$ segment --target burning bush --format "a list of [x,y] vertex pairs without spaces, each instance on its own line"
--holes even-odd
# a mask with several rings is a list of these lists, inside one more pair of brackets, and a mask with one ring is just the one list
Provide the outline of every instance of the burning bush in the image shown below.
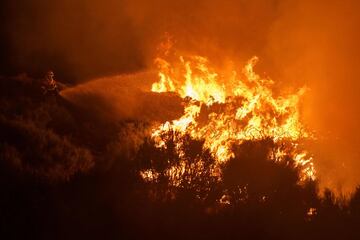
[[[190,199],[204,203],[218,204],[226,206],[227,204],[236,205],[246,205],[250,203],[264,204],[276,202],[284,207],[291,205],[288,196],[299,196],[291,203],[301,205],[303,215],[311,205],[316,204],[316,184],[312,181],[301,182],[301,167],[295,165],[291,155],[284,156],[284,160],[279,162],[272,161],[268,156],[277,150],[277,145],[271,138],[257,141],[247,141],[239,145],[234,145],[233,149],[234,155],[226,164],[218,165],[215,158],[211,155],[210,151],[204,151],[204,141],[193,140],[189,135],[173,138],[178,133],[174,132],[164,136],[166,148],[156,148],[153,140],[149,139],[140,147],[136,160],[141,179],[147,183],[150,198],[163,201],[175,199],[186,193]],[[181,150],[175,145],[181,141]],[[310,196],[306,201],[300,196]],[[178,153],[179,149],[183,153],[180,157]],[[289,205],[283,203],[287,201]]]

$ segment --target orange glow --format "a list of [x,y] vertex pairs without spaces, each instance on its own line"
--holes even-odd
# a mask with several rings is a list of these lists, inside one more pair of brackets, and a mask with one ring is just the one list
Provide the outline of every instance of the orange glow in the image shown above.
[[[209,151],[216,162],[212,170],[214,177],[221,179],[221,167],[235,156],[232,150],[233,144],[240,145],[245,141],[256,141],[270,138],[275,144],[276,148],[268,159],[277,162],[284,161],[285,156],[290,156],[293,161],[293,166],[300,169],[300,180],[315,179],[316,172],[313,163],[312,157],[304,150],[300,148],[298,142],[304,139],[313,138],[312,134],[306,130],[300,120],[299,101],[306,91],[305,86],[294,93],[283,96],[275,96],[271,89],[274,83],[271,79],[262,77],[254,71],[254,67],[258,60],[256,56],[250,59],[240,71],[216,69],[207,58],[199,56],[181,56],[170,62],[163,58],[156,58],[155,63],[158,69],[159,81],[152,84],[152,92],[174,92],[184,99],[185,104],[184,113],[180,118],[157,125],[152,130],[152,136],[157,148],[167,148],[166,141],[169,135],[175,143],[178,155],[181,160],[184,156],[182,138],[188,134],[192,139],[204,141],[203,149]],[[167,170],[166,174],[174,186],[178,185],[187,171],[203,171],[201,164],[196,166],[188,166],[183,161]]]

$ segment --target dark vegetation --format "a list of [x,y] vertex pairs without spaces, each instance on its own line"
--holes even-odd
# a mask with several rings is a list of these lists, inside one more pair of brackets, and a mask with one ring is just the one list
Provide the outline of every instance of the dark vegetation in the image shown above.
[[[162,171],[179,160],[172,146],[166,150],[156,149],[146,135],[146,123],[129,119],[121,122],[107,121],[93,113],[80,109],[58,96],[42,96],[38,81],[23,77],[1,79],[0,84],[0,234],[2,239],[279,239],[359,239],[360,209],[360,188],[356,191],[349,201],[337,199],[329,189],[320,198],[317,193],[317,183],[312,181],[299,185],[297,171],[285,164],[275,164],[266,160],[266,155],[273,145],[271,141],[248,142],[235,148],[236,157],[224,168],[223,182],[219,183],[210,178],[208,172],[194,179],[192,185],[185,182],[176,187],[170,187],[167,177],[160,177],[158,183],[146,183],[139,178],[139,170],[151,168]],[[214,161],[208,153],[200,151],[202,142],[186,139],[186,150],[189,163],[195,162],[200,153],[206,164],[211,165]],[[225,192],[232,204],[220,204],[218,200]],[[310,217],[307,213],[310,208],[316,209],[316,213]]]

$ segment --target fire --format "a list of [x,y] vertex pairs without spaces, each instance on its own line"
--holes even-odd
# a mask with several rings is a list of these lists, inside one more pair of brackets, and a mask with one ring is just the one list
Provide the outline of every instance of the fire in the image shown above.
[[[234,157],[232,145],[240,145],[246,141],[270,139],[275,143],[275,148],[268,158],[276,162],[285,161],[285,156],[290,156],[295,167],[300,169],[300,180],[315,179],[316,174],[312,157],[299,146],[299,142],[304,139],[313,138],[312,134],[301,124],[299,105],[301,98],[306,93],[306,87],[301,88],[294,93],[283,96],[276,96],[272,90],[274,81],[269,78],[262,77],[254,71],[254,67],[258,61],[258,57],[252,57],[240,71],[217,69],[211,65],[207,58],[199,56],[180,56],[171,62],[163,58],[156,58],[155,63],[158,69],[159,80],[152,84],[152,91],[160,93],[165,92],[174,92],[184,99],[184,113],[180,118],[157,125],[153,128],[151,136],[158,148],[167,148],[166,142],[171,138],[176,145],[176,150],[181,162],[166,170],[165,174],[176,187],[190,171],[199,172],[204,171],[204,165],[199,161],[197,165],[186,165],[185,160],[184,143],[182,139],[189,135],[191,139],[204,141],[203,150],[208,151],[215,160],[215,164],[210,166],[213,177],[221,181],[221,167]],[[150,177],[148,172],[142,172],[146,179],[154,179],[153,172]]]

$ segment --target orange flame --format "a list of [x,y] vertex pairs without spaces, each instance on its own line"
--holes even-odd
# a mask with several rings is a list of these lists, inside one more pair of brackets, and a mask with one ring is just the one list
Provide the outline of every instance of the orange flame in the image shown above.
[[[297,142],[303,139],[314,137],[304,127],[300,120],[299,103],[301,97],[306,91],[305,86],[295,93],[284,96],[275,96],[271,89],[274,83],[271,79],[262,77],[254,71],[254,67],[258,60],[256,56],[250,59],[240,73],[235,70],[229,71],[216,71],[205,57],[197,56],[186,57],[182,56],[172,63],[162,58],[156,58],[155,63],[158,68],[159,81],[152,84],[152,92],[175,92],[181,97],[188,100],[185,107],[183,117],[156,126],[152,131],[152,137],[158,148],[166,148],[165,133],[176,132],[173,136],[180,160],[183,156],[181,136],[189,135],[193,139],[204,141],[204,150],[208,150],[215,159],[214,176],[221,178],[221,166],[234,156],[231,145],[240,144],[249,140],[258,140],[269,138],[275,143],[288,142],[285,149],[281,144],[268,158],[276,162],[283,161],[285,155],[290,156],[294,162],[294,166],[301,169],[300,180],[315,179],[316,173],[312,158],[306,151],[302,151],[298,146]],[[186,171],[184,163],[180,164],[169,169],[167,175],[174,180],[175,187]],[[201,170],[201,165],[191,167]]]

